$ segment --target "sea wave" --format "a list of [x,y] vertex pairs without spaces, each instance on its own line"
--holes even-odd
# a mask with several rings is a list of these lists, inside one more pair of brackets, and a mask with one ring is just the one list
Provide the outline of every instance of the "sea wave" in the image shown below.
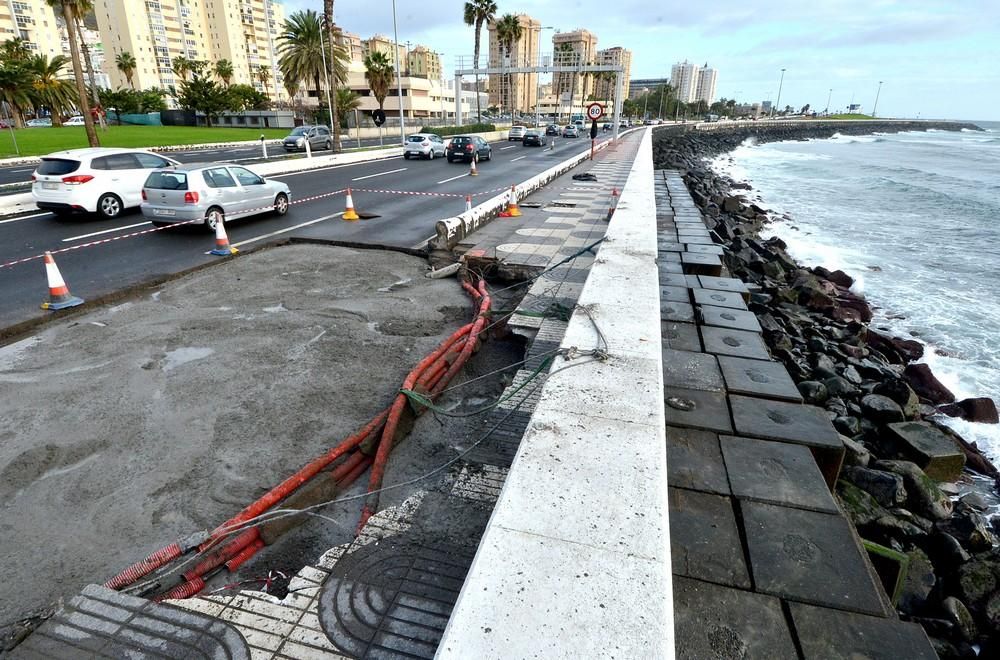
[[884,142],[886,138],[875,136],[844,136],[838,132],[829,138],[829,141],[834,142],[847,144],[854,143],[869,143]]

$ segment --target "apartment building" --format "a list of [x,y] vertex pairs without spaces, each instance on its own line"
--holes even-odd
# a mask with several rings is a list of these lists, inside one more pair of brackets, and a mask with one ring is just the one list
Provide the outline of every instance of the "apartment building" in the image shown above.
[[[619,46],[598,51],[597,63],[607,65],[624,67],[623,78],[623,88],[622,99],[629,98],[632,51]],[[597,75],[595,82],[595,94],[599,99],[608,100],[613,98],[616,84],[614,74],[609,75]]]
[[443,74],[442,65],[439,53],[429,50],[426,46],[418,45],[411,50],[408,54],[408,64],[403,73],[408,72],[410,76],[419,77],[434,80],[440,80]]
[[695,102],[701,100],[709,104],[713,103],[716,91],[717,71],[709,67],[707,63],[702,67],[698,67],[687,60],[673,65],[671,75],[671,83],[680,101],[687,103]]
[[[284,19],[284,8],[280,3],[269,0],[95,0],[94,10],[107,58],[106,70],[114,87],[127,86],[128,80],[115,64],[116,57],[123,52],[131,53],[137,62],[132,84],[139,89],[154,87],[167,88],[178,85],[182,79],[172,68],[173,58],[180,57],[208,62],[210,67],[219,60],[230,60],[235,71],[231,83],[249,84],[278,101],[287,99],[277,64],[278,39]],[[262,66],[270,67],[266,90],[259,73]]]
[[[525,14],[518,14],[517,19],[522,31],[521,37],[511,47],[509,52],[501,48],[497,35],[495,22],[488,23],[489,43],[488,67],[512,66],[511,67],[538,65],[539,61],[539,47],[541,28],[541,22]],[[522,112],[533,112],[537,99],[538,74],[521,74],[492,74],[488,77],[489,103],[507,111],[512,108]]]
[[45,55],[51,58],[62,53],[63,32],[52,8],[43,0],[0,0],[0,41],[18,38],[23,39],[27,47],[35,54]]
[[341,31],[338,36],[337,43],[346,50],[350,58],[351,64],[356,63],[363,62],[364,56],[364,50],[363,43],[359,35],[345,31]]
[[366,56],[374,52],[380,52],[386,55],[394,68],[399,70],[405,72],[408,59],[408,48],[403,44],[396,44],[389,38],[385,36],[376,34],[368,39],[362,41],[363,51],[363,55]]
[[705,66],[698,70],[698,79],[695,97],[695,101],[703,101],[710,105],[714,102],[716,93],[717,71],[709,67],[706,62]]
[[[597,36],[587,30],[579,29],[573,32],[557,33],[553,36],[553,63],[557,65],[582,65],[597,62]],[[594,93],[595,76],[564,72],[553,74],[553,92],[558,98],[567,100],[572,103],[582,103]]]

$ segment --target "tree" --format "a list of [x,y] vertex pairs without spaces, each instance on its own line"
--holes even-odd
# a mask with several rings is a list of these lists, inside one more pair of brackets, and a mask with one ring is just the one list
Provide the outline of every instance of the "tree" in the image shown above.
[[349,56],[342,46],[333,47],[334,62],[327,61],[327,70],[323,67],[325,55],[321,38],[324,26],[319,15],[313,9],[294,13],[286,19],[278,48],[279,60],[279,68],[287,86],[293,81],[297,89],[299,82],[312,80],[318,99],[322,105],[323,97],[321,79],[346,81]]
[[182,56],[177,56],[172,59],[171,67],[175,74],[181,78],[182,82],[187,81],[187,78],[191,71],[191,67],[192,61],[186,57]]
[[119,126],[122,124],[121,115],[135,113],[139,112],[135,91],[127,88],[120,88],[116,90],[105,89],[99,90],[99,97],[101,102],[104,107],[115,110],[116,115],[116,121]]
[[253,86],[245,84],[234,84],[226,89],[228,99],[227,104],[228,108],[235,111],[258,110],[266,110],[269,106],[269,98],[264,94],[254,88]]
[[811,107],[811,104],[805,104],[801,109],[799,113],[801,115],[806,115],[809,111]]
[[61,114],[68,114],[76,105],[78,99],[75,98],[76,92],[71,82],[60,77],[69,61],[64,55],[55,55],[50,61],[46,55],[37,55],[30,61],[30,71],[33,77],[31,94],[36,102],[49,108],[51,112],[53,126],[58,127],[62,126]]
[[22,62],[5,60],[0,63],[0,100],[9,105],[13,116],[14,126],[18,128],[24,127],[23,109],[30,106],[32,101],[30,95],[32,76],[26,63]]
[[181,81],[177,100],[183,109],[204,113],[206,117],[206,122],[209,127],[213,124],[211,119],[230,107],[230,99],[224,88],[214,81],[195,72],[190,81]]
[[361,96],[350,89],[345,87],[342,87],[337,90],[335,102],[339,119],[339,128],[348,128],[347,120],[349,115],[361,105]]
[[[324,0],[323,23],[327,33],[326,46],[329,50],[326,57],[331,74],[329,77],[332,97],[337,98],[338,83],[342,82],[338,73],[336,64],[338,60],[337,46],[340,41],[339,29],[336,25],[334,19],[334,0]],[[340,125],[337,109],[338,100],[330,109],[331,115],[331,124],[334,134],[333,151],[339,150]],[[346,71],[342,81],[346,82]]]
[[371,92],[378,104],[380,110],[383,109],[383,104],[393,80],[394,69],[386,54],[379,51],[375,51],[364,57],[365,78]]
[[[523,29],[517,16],[508,13],[501,17],[497,22],[495,27],[496,31],[496,37],[502,54],[509,57],[512,53],[513,47],[521,38],[523,34]],[[510,98],[509,103],[512,120],[514,115],[514,100],[512,92],[512,75],[507,73],[507,93]]]
[[214,68],[215,73],[227,88],[229,87],[234,73],[234,69],[232,63],[226,59],[221,59],[216,62]]
[[[497,10],[497,4],[492,0],[470,0],[464,3],[463,18],[465,24],[474,28],[474,62],[476,90],[477,122],[481,120],[481,109],[479,91],[479,85],[480,81],[478,72],[481,41],[481,32],[483,24],[494,21]],[[456,90],[457,95],[460,90]]]
[[125,76],[130,88],[135,89],[134,80],[134,76],[137,65],[135,57],[129,51],[124,51],[116,56],[116,65],[118,69]]
[[[98,87],[87,41],[84,35],[84,24],[83,17],[94,9],[92,0],[77,0],[78,9],[75,13],[75,18],[77,26],[77,31],[80,36],[80,46],[86,70],[86,75],[90,85],[91,99],[95,108],[100,108],[101,104],[98,91]],[[98,112],[97,116],[101,127],[105,132],[107,129],[103,112]]]
[[87,97],[80,54],[77,25],[75,18],[80,9],[80,0],[46,0],[51,7],[61,9],[67,32],[71,55],[72,65],[77,91],[79,108],[83,116],[89,145],[94,148],[100,146],[100,141],[94,127],[94,123]]
[[268,95],[268,88],[271,77],[271,68],[267,65],[260,65],[256,72],[256,77],[261,84],[265,95]]

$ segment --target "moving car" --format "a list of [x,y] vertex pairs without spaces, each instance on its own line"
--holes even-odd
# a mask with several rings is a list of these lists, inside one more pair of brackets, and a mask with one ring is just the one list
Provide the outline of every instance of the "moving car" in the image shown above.
[[158,170],[149,174],[142,189],[142,214],[157,226],[200,220],[206,229],[213,231],[220,220],[225,222],[235,218],[271,212],[281,215],[287,213],[290,202],[290,189],[284,182],[267,180],[244,167],[231,164],[202,164],[198,165],[183,165],[167,170]]
[[545,136],[560,136],[560,127],[556,124],[550,124],[546,127]]
[[487,141],[481,137],[477,136],[453,136],[447,148],[447,154],[448,162],[453,162],[456,160],[461,160],[465,162],[471,162],[474,158],[478,161],[492,159],[492,149]]
[[575,138],[579,137],[580,133],[577,126],[570,124],[563,128],[562,135],[564,137],[571,137]]
[[32,176],[32,195],[37,208],[50,211],[57,215],[67,215],[74,212],[98,213],[104,219],[115,218],[127,208],[140,206],[142,187],[151,170],[177,166],[178,162],[148,151],[119,148],[83,148],[52,153],[42,158]]
[[403,156],[405,160],[415,156],[430,159],[432,160],[435,156],[445,156],[446,148],[444,141],[439,135],[427,133],[420,133],[407,136]]
[[83,116],[75,116],[70,118],[63,122],[63,126],[84,126],[85,122]]
[[543,146],[543,137],[540,131],[532,129],[530,129],[525,132],[523,139],[523,146]]
[[525,134],[526,130],[525,126],[512,126],[508,133],[508,141],[522,140]]
[[51,127],[52,123],[51,118],[35,118],[25,122],[26,127],[32,128],[37,127]]
[[301,126],[294,129],[283,141],[283,146],[286,151],[304,151],[306,140],[308,140],[310,145],[310,150],[321,149],[326,149],[328,150],[332,148],[332,138],[329,127],[324,126]]

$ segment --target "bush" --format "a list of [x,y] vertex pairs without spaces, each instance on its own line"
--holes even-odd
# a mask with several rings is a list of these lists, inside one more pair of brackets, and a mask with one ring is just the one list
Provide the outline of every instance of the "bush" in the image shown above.
[[477,123],[460,126],[428,127],[422,127],[416,132],[425,133],[433,133],[442,136],[448,136],[472,133],[493,132],[497,130],[494,124]]

